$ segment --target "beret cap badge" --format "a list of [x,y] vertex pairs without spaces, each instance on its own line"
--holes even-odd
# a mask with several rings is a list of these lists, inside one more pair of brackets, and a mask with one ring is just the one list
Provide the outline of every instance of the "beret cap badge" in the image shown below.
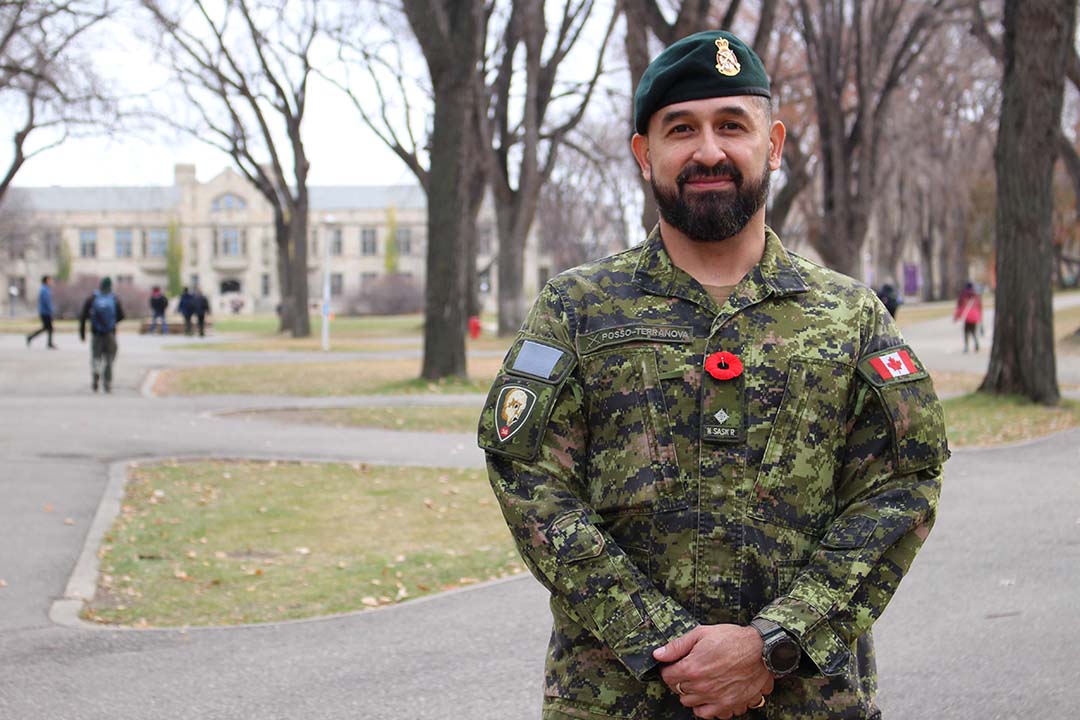
[[727,39],[723,38],[719,38],[714,41],[717,48],[716,61],[716,70],[725,76],[732,77],[736,76],[742,69],[734,52],[730,47]]

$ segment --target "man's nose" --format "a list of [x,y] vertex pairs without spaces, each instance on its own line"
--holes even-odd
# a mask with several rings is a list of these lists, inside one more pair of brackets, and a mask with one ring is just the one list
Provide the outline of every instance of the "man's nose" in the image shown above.
[[699,143],[694,154],[694,160],[702,165],[706,167],[713,167],[721,161],[726,159],[726,153],[720,141],[720,138],[710,129],[706,128],[700,135]]

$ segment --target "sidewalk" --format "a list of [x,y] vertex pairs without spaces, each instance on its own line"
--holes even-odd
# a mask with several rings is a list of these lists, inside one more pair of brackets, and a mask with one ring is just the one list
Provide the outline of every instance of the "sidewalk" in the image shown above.
[[[58,336],[59,351],[27,350],[21,336],[0,336],[0,576],[8,585],[0,589],[0,717],[5,720],[247,718],[500,719],[539,718],[543,660],[549,627],[545,593],[535,581],[522,577],[374,611],[299,623],[222,629],[139,631],[58,626],[49,620],[49,608],[62,597],[107,483],[109,465],[120,460],[174,456],[263,456],[479,467],[483,460],[471,434],[432,434],[292,425],[220,414],[255,407],[281,407],[342,402],[264,397],[147,399],[138,391],[147,372],[166,365],[243,361],[236,353],[162,350],[172,338],[122,336],[113,396],[89,394],[88,349],[71,336]],[[988,718],[1017,716],[1034,708],[1047,717],[1070,717],[1080,700],[1080,671],[1072,661],[1072,647],[1080,641],[1080,617],[1073,588],[1080,587],[1080,483],[1074,482],[1080,457],[1080,430],[1023,446],[989,451],[959,451],[950,463],[937,529],[877,629],[881,698],[886,717]],[[945,344],[960,339],[956,327],[925,324],[906,333],[931,368],[955,361]],[[275,353],[264,361],[301,361],[296,353]],[[350,402],[387,402],[387,397]]]

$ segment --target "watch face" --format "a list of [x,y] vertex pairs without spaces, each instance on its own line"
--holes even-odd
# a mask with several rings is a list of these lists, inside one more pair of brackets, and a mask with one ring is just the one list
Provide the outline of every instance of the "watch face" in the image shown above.
[[785,673],[790,672],[796,668],[799,663],[801,655],[801,651],[799,645],[795,642],[790,640],[786,640],[776,644],[770,651],[769,659],[774,671],[780,673]]

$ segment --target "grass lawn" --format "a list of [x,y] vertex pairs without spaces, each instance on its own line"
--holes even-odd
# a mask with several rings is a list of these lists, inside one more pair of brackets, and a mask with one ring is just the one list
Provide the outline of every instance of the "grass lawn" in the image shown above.
[[973,393],[943,401],[949,439],[951,447],[987,447],[1032,439],[1080,425],[1080,402],[1064,399],[1057,407],[1048,407],[1034,404],[1016,396],[996,396],[980,393]]
[[285,422],[321,424],[342,427],[372,427],[385,429],[424,432],[472,432],[476,430],[481,407],[422,407],[411,406],[407,407],[361,407],[277,410],[248,413],[261,419],[271,419]]
[[202,395],[259,394],[321,397],[341,395],[416,393],[486,393],[501,363],[501,356],[469,357],[469,380],[448,380],[435,383],[419,380],[420,358],[361,361],[228,365],[165,370],[159,376],[155,391],[162,395]]
[[194,626],[256,623],[317,616],[391,604],[427,594],[522,572],[523,567],[482,470],[412,468],[362,465],[235,462],[170,463],[136,468],[131,474],[119,517],[103,542],[97,595],[83,617],[96,622],[138,626]]

